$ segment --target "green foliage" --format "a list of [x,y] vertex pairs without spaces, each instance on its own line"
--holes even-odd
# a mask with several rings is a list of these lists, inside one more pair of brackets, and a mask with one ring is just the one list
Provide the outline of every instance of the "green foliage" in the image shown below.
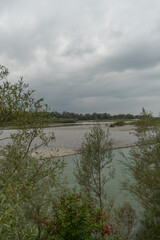
[[[135,132],[137,139],[137,146],[130,150],[130,157],[126,161],[125,165],[129,171],[130,174],[134,180],[133,182],[126,181],[124,185],[125,189],[127,189],[132,193],[142,206],[146,212],[146,216],[149,216],[150,219],[144,217],[142,223],[142,227],[140,231],[145,232],[146,230],[146,234],[143,239],[149,240],[154,238],[156,234],[159,234],[160,218],[159,219],[160,213],[160,153],[160,131],[159,122],[153,118],[151,114],[146,112],[143,108],[143,111],[141,115],[141,119],[137,123],[137,128]],[[151,232],[151,234],[147,239],[147,233]]]
[[92,113],[80,114],[72,112],[67,112],[65,111],[61,113],[56,111],[52,112],[50,112],[48,116],[49,117],[53,119],[67,119],[82,120],[88,121],[89,120],[99,121],[114,120],[118,120],[123,119],[127,120],[136,119],[140,116],[136,115],[135,117],[133,114],[122,114],[112,115],[108,113]]
[[45,122],[44,115],[47,111],[48,109],[47,105],[42,105],[43,99],[35,100],[33,96],[34,90],[30,90],[28,87],[28,84],[24,83],[22,78],[17,82],[13,84],[6,80],[6,78],[8,74],[8,70],[0,65],[0,74],[1,78],[0,91],[0,126],[2,126],[11,120],[13,121],[15,125],[25,127],[42,126]]
[[[160,216],[158,211],[156,215],[155,211],[154,213],[150,213],[149,211],[145,211],[145,212],[142,217],[144,217],[141,220],[141,224],[136,235],[136,239],[139,240],[144,240],[144,239],[148,240],[152,239],[155,240],[159,240],[160,238]],[[154,216],[157,215],[156,217]]]
[[73,124],[71,123],[76,123],[76,119],[72,119],[58,118],[56,119],[50,118],[46,120],[49,122],[47,123],[68,123]]
[[122,206],[118,206],[117,209],[116,207],[112,213],[112,218],[111,222],[114,229],[114,234],[121,239],[126,240],[134,239],[133,236],[134,238],[133,228],[135,227],[136,221],[136,213],[132,206],[129,202],[124,202]]
[[[54,187],[56,177],[56,173],[59,172],[62,167],[62,162],[54,159],[54,156],[45,157],[34,150],[39,146],[34,146],[30,149],[29,146],[33,137],[33,132],[28,132],[26,128],[25,130],[20,130],[16,133],[11,136],[11,142],[6,145],[0,152],[2,161],[1,164],[0,176],[2,193],[2,191],[6,190],[5,196],[10,196],[10,199],[6,198],[1,204],[1,214],[5,213],[5,219],[7,216],[5,212],[7,207],[8,210],[13,212],[12,219],[12,228],[20,233],[23,228],[24,231],[27,221],[32,227],[36,227],[31,220],[33,213],[37,211],[41,212],[41,214],[45,213],[47,209],[51,204],[50,189]],[[6,232],[4,219],[3,217],[1,224],[4,229],[1,234],[4,232]],[[39,131],[36,135],[44,138],[43,134]],[[43,139],[41,143],[45,145],[45,141],[48,139]],[[6,221],[10,221],[10,214],[6,220]],[[35,131],[35,128],[32,130]]]
[[42,128],[45,124],[44,115],[48,106],[43,106],[42,99],[38,100],[34,99],[32,90],[28,90],[28,85],[25,84],[22,79],[18,83],[12,84],[7,81],[6,78],[8,72],[4,67],[0,66],[0,75],[1,79],[0,86],[0,123],[2,127],[10,118],[15,119],[15,123],[18,128],[9,137],[3,137],[3,131],[1,131],[0,148],[0,237],[7,240],[14,239],[18,240],[27,239],[40,239],[43,231],[42,226],[32,219],[34,214],[42,215],[46,214],[50,206],[51,206],[53,197],[51,193],[51,189],[53,190],[56,183],[56,177],[61,171],[63,167],[63,161],[55,160],[53,155],[44,156],[39,150],[40,147],[46,147],[49,143],[55,139],[53,133],[46,135]]
[[119,121],[114,122],[116,123],[110,124],[110,127],[115,127],[115,126],[119,127],[120,126],[124,126],[125,125],[125,121],[123,120],[117,120]]
[[[99,125],[95,125],[90,132],[86,133],[80,152],[80,160],[76,162],[76,169],[75,173],[76,179],[78,183],[84,192],[87,193],[95,199],[98,203],[101,208],[103,208],[103,200],[107,200],[107,195],[104,189],[105,184],[114,176],[114,170],[111,165],[113,158],[112,146],[113,142],[109,137],[109,131],[105,132]],[[105,174],[102,172],[106,166]],[[106,172],[107,167],[109,172]]]
[[73,192],[69,192],[60,196],[54,203],[53,208],[50,215],[50,220],[43,220],[47,230],[47,236],[51,237],[48,239],[63,240],[85,240],[100,239],[100,231],[102,227],[100,219],[104,218],[101,211],[95,207],[91,200],[80,193]]
[[4,66],[0,65],[0,80],[5,79],[9,73],[7,68]]

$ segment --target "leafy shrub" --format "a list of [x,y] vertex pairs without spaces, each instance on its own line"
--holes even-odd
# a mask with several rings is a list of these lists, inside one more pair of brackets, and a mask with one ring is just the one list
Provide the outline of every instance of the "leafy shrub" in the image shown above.
[[155,213],[153,214],[149,214],[148,211],[146,211],[143,216],[142,221],[141,219],[141,224],[137,232],[137,240],[144,240],[142,239],[148,240],[152,239],[155,240],[159,240],[160,238],[160,214],[159,212],[157,220],[155,217]]
[[73,192],[62,195],[59,199],[57,199],[54,203],[52,210],[50,219],[46,221],[45,219],[43,222],[46,229],[46,234],[49,239],[62,240],[84,240],[101,239],[101,235],[110,234],[112,233],[112,228],[105,226],[103,226],[103,222],[105,221],[105,217],[104,213],[100,209],[96,208],[90,199],[80,193]]
[[116,233],[119,238],[121,238],[124,240],[126,240],[133,239],[134,235],[133,230],[135,226],[136,222],[136,213],[132,206],[129,202],[124,202],[123,205],[119,206],[118,207],[114,209],[112,216],[112,224],[114,228],[114,233]]
[[124,126],[125,125],[125,121],[123,120],[119,120],[114,123],[110,124],[110,127],[115,127],[115,126],[119,127],[120,126]]
[[123,185],[125,189],[130,191],[130,192],[141,205],[145,212],[141,222],[141,225],[137,234],[137,239],[140,240],[157,240],[160,235],[160,131],[159,122],[149,113],[142,109],[141,119],[137,121],[136,127],[134,135],[137,137],[136,146],[130,149],[130,157],[126,158],[124,164],[130,175],[133,176],[133,181],[127,181],[130,179],[126,179]]
[[46,156],[38,151],[41,146],[45,147],[55,139],[53,132],[47,134],[42,130],[46,123],[43,117],[48,110],[48,106],[44,105],[42,99],[35,100],[33,96],[34,91],[29,89],[27,84],[24,83],[22,79],[13,84],[7,81],[6,77],[7,77],[8,70],[4,67],[0,65],[0,126],[4,126],[9,120],[14,120],[18,130],[12,132],[6,139],[3,135],[3,127],[0,131],[0,239],[13,240],[21,239],[22,240],[41,239],[41,226],[33,221],[32,217],[35,212],[40,215],[46,214],[47,210],[52,203],[52,198],[50,193],[56,183],[56,178],[63,168],[63,161],[54,158],[53,154]]

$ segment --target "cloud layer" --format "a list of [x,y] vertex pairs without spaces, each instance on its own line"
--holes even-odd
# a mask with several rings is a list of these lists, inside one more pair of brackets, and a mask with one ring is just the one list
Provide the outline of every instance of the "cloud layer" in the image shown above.
[[120,0],[103,0],[99,1],[95,0],[41,0],[27,1],[21,0],[7,1],[0,1],[0,63],[8,67],[11,73],[10,80],[15,81],[20,76],[24,76],[25,81],[29,82],[31,87],[35,89],[37,93],[37,97],[44,97],[46,102],[53,108],[59,111],[92,112],[110,112],[111,114],[124,113],[131,113],[138,114],[142,107],[152,111],[157,116],[159,112],[160,93],[160,16],[159,14],[160,4],[159,0]]

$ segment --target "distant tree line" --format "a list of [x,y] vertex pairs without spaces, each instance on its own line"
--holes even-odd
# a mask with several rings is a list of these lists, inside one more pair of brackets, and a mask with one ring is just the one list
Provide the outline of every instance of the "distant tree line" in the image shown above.
[[[127,114],[122,114],[112,115],[108,113],[88,113],[84,114],[64,111],[62,113],[55,111],[53,112],[45,111],[42,113],[38,113],[40,112],[35,113],[39,119],[40,115],[44,119],[46,123],[54,123],[52,122],[59,123],[74,123],[77,121],[83,121],[81,120],[87,121],[91,120],[95,121],[114,120],[124,120],[139,119],[140,117],[139,115]],[[15,124],[17,121],[17,116],[14,112],[14,109],[12,109],[12,113],[11,115],[8,109],[4,109],[3,113],[3,117],[5,117],[5,124],[2,125],[15,125]],[[29,124],[30,121],[30,113],[26,110],[25,114]],[[0,126],[2,126],[1,117],[0,119]]]
[[80,114],[72,112],[63,111],[62,113],[55,111],[53,112],[48,113],[48,117],[50,116],[51,118],[60,119],[67,119],[84,120],[114,120],[125,119],[123,120],[135,119],[139,118],[139,115],[127,114],[122,114],[112,115],[109,113],[95,113],[97,112],[92,113]]

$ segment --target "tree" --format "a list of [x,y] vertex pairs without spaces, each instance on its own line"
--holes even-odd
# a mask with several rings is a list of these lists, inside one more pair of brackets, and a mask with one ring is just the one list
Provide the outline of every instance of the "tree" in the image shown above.
[[[87,193],[94,197],[98,203],[100,208],[103,208],[104,204],[104,200],[108,197],[106,193],[105,188],[106,183],[114,176],[114,170],[111,165],[113,158],[113,153],[112,149],[113,141],[109,137],[109,131],[105,132],[100,125],[95,125],[90,132],[85,134],[84,140],[80,152],[80,159],[77,161],[76,166],[75,176],[78,183],[85,193]],[[105,172],[108,170],[107,175]]]
[[154,118],[151,113],[147,113],[143,108],[142,110],[141,119],[137,123],[137,127],[135,131],[135,134],[137,138],[136,146],[130,150],[130,156],[126,160],[125,166],[126,166],[129,173],[133,179],[133,181],[129,181],[127,180],[124,184],[124,188],[130,191],[144,209],[144,217],[141,223],[141,227],[138,234],[138,239],[158,239],[158,236],[160,236],[160,134],[159,119]]
[[39,147],[46,146],[55,139],[53,133],[46,135],[43,129],[45,122],[44,115],[49,107],[43,105],[43,99],[35,100],[33,96],[33,90],[28,89],[28,85],[23,82],[21,78],[17,83],[12,84],[6,80],[9,71],[4,67],[0,65],[0,122],[1,126],[8,124],[8,120],[14,120],[14,124],[17,127],[15,132],[10,135],[7,143],[3,144],[5,139],[7,138],[2,136],[3,131],[1,131],[0,160],[0,235],[2,239],[41,239],[43,229],[42,228],[41,224],[35,221],[33,216],[36,214],[40,216],[47,214],[48,210],[52,203],[53,188],[55,186],[57,173],[60,173],[63,167],[63,161],[56,160],[52,154],[46,157],[46,156],[39,152]]

